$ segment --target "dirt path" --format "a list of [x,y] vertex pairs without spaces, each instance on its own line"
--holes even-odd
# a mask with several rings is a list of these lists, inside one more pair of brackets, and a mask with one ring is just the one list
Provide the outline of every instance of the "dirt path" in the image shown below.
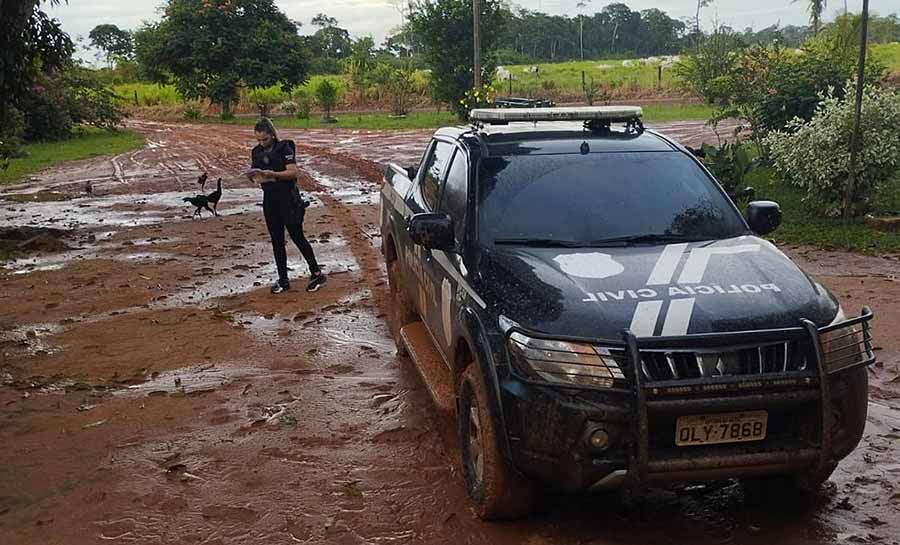
[[[149,147],[126,155],[68,164],[0,193],[0,225],[65,228],[67,250],[16,261],[0,274],[0,544],[162,543],[249,544],[314,543],[445,543],[558,545],[582,543],[896,543],[900,534],[900,321],[898,261],[795,249],[791,252],[850,304],[870,304],[879,315],[875,326],[882,366],[873,370],[873,396],[867,433],[859,449],[842,466],[812,512],[745,508],[739,487],[730,482],[655,493],[633,504],[614,494],[551,498],[543,515],[518,523],[488,524],[478,521],[466,507],[453,438],[453,423],[437,417],[410,363],[397,360],[386,326],[387,291],[376,225],[378,160],[417,161],[428,132],[418,131],[381,135],[369,132],[283,131],[301,145],[305,187],[315,201],[306,218],[306,230],[331,279],[323,290],[313,295],[297,290],[275,298],[267,292],[274,273],[255,187],[240,178],[252,136],[249,128],[139,123]],[[196,192],[195,179],[202,169],[225,181],[220,217],[193,221],[182,197]],[[297,288],[301,286],[306,267],[294,249],[288,253]]]

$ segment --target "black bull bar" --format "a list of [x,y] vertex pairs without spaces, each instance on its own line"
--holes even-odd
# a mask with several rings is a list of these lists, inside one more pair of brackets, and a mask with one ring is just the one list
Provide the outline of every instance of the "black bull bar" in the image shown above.
[[[832,449],[832,400],[829,375],[873,364],[875,359],[869,327],[873,314],[870,308],[864,307],[860,316],[835,324],[819,328],[811,321],[803,319],[798,327],[735,332],[638,338],[628,330],[623,332],[631,373],[631,384],[635,410],[631,421],[632,435],[637,441],[628,456],[628,475],[633,486],[640,486],[655,478],[677,478],[679,473],[688,475],[699,469],[709,474],[721,470],[725,475],[729,468],[744,466],[814,465],[814,473],[825,473],[836,464]],[[819,447],[796,450],[740,454],[724,457],[672,458],[654,459],[650,457],[648,409],[670,409],[727,406],[731,400],[725,397],[696,399],[665,395],[666,392],[691,393],[738,392],[745,401],[758,394],[760,402],[774,402],[781,398],[796,401],[819,401],[821,429]],[[641,364],[641,351],[690,348],[727,350],[731,347],[788,340],[809,341],[812,348],[809,356],[814,368],[801,372],[756,374],[672,380],[650,380],[644,377]],[[837,339],[852,337],[852,343],[862,348],[852,360],[823,348],[822,335],[846,328],[849,333],[838,334]],[[797,392],[785,391],[777,393],[753,393],[771,385],[783,387],[793,383],[805,387]],[[827,365],[826,358],[833,364],[831,368]]]

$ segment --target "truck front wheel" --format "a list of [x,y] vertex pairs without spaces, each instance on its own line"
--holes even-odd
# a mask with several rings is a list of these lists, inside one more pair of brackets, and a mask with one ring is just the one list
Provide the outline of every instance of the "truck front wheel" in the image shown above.
[[459,389],[458,414],[458,424],[464,476],[468,495],[475,505],[477,515],[483,519],[512,519],[527,516],[533,511],[536,499],[536,490],[534,484],[515,470],[501,452],[498,433],[490,413],[487,387],[478,364],[473,361],[462,374]]

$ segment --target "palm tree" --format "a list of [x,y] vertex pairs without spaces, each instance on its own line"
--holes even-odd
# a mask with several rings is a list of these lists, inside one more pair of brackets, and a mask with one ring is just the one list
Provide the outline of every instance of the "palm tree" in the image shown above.
[[[817,35],[824,10],[826,6],[826,0],[809,0],[809,5],[810,23],[813,25],[814,35]],[[799,0],[792,0],[792,3],[796,3]]]
[[583,10],[591,0],[579,0],[576,5],[579,11],[579,35],[580,57],[582,61],[584,60],[583,43],[583,21],[584,19]]

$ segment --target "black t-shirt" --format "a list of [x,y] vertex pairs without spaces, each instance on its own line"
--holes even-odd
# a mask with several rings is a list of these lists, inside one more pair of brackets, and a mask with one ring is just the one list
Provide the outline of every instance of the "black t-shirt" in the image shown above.
[[[261,145],[257,145],[252,149],[251,154],[252,168],[256,168],[264,170],[271,170],[275,172],[285,171],[288,164],[296,164],[295,155],[295,143],[291,140],[276,140],[269,150],[265,150]],[[276,180],[276,181],[260,184],[264,191],[289,191],[296,186],[295,180]]]

